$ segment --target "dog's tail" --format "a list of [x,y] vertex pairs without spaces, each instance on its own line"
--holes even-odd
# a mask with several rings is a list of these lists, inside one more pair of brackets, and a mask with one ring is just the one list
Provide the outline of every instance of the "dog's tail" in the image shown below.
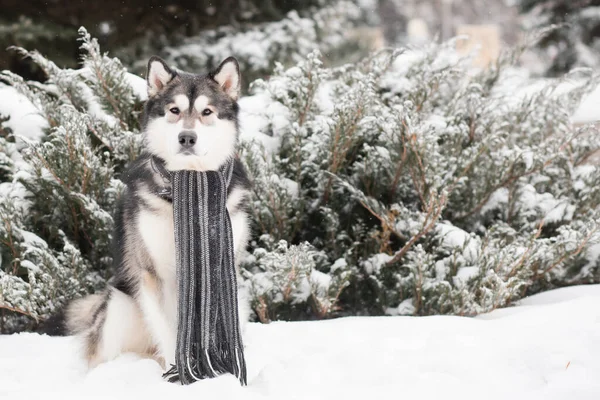
[[50,336],[60,336],[73,335],[84,331],[93,326],[100,310],[106,308],[106,304],[108,297],[106,293],[100,293],[86,296],[82,298],[71,301],[45,321],[41,325],[37,332],[46,334]]
[[40,334],[46,334],[50,336],[64,336],[68,335],[67,330],[65,324],[65,308],[63,307],[50,316],[50,317],[41,323],[37,330]]

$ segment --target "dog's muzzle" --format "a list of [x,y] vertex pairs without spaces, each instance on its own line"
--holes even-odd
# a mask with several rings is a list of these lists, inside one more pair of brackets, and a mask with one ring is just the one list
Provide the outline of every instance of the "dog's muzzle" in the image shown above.
[[197,136],[195,132],[191,131],[182,131],[178,136],[178,140],[180,145],[182,149],[191,149],[195,144],[197,140]]

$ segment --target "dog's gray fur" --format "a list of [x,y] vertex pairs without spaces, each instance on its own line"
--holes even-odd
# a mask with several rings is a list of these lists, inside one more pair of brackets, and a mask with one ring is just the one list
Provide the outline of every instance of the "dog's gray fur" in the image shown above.
[[[114,243],[116,274],[105,291],[72,302],[64,309],[62,324],[68,334],[76,334],[83,340],[86,357],[91,367],[109,360],[124,352],[133,352],[156,359],[164,368],[174,363],[177,319],[177,287],[175,273],[175,253],[172,203],[163,194],[169,183],[161,171],[183,169],[203,170],[216,169],[228,158],[235,155],[238,132],[238,109],[237,100],[240,90],[240,76],[237,61],[230,56],[214,71],[205,75],[196,75],[172,70],[158,56],[149,59],[147,79],[149,95],[142,118],[145,151],[127,170],[123,177],[126,189],[119,202],[115,219]],[[234,239],[236,266],[239,260],[239,254],[246,246],[249,232],[244,202],[248,193],[249,183],[241,162],[236,158],[232,182],[228,192],[227,206],[231,217]],[[247,304],[240,299],[240,317],[243,322],[247,317]],[[194,138],[191,145],[184,141]]]

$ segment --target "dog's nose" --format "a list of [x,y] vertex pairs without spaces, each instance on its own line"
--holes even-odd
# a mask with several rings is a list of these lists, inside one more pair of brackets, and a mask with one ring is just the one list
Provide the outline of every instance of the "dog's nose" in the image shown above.
[[178,139],[178,140],[180,144],[183,148],[190,148],[194,146],[196,142],[197,138],[197,134],[191,131],[184,131],[179,134]]

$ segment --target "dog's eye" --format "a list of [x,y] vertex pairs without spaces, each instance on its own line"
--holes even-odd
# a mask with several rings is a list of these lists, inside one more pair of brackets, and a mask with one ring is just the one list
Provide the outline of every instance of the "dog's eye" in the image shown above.
[[174,114],[177,115],[180,113],[180,109],[177,107],[172,107],[169,111]]
[[203,110],[202,113],[203,116],[207,116],[211,114],[212,114],[212,110],[211,110],[207,108]]

